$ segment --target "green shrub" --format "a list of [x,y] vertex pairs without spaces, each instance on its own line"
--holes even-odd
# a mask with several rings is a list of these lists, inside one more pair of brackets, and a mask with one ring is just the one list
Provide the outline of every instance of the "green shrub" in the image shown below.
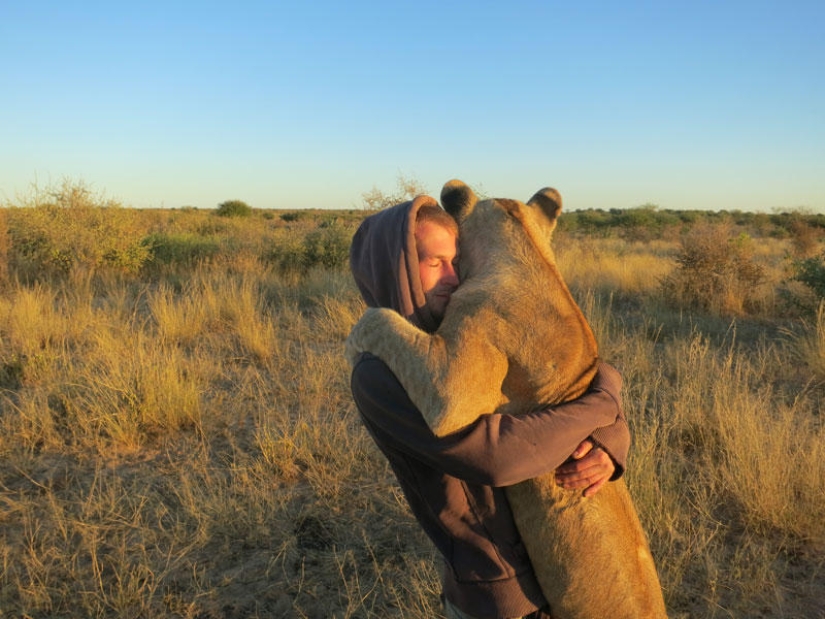
[[308,268],[306,254],[302,240],[293,237],[284,239],[274,245],[266,254],[262,259],[276,266],[279,271],[283,274],[287,273],[296,274],[304,273]]
[[8,211],[8,265],[24,278],[53,274],[66,274],[78,269],[92,272],[101,269],[112,269],[127,272],[137,272],[149,257],[149,250],[141,241],[146,232],[138,211],[122,208],[119,203],[93,195],[84,185],[65,181],[59,189],[47,193],[45,198],[37,196],[29,208],[13,208]]
[[150,251],[150,264],[157,266],[163,265],[191,267],[217,256],[221,249],[221,243],[216,239],[192,233],[179,233],[175,234],[161,233],[156,233],[144,238],[144,244]]
[[679,227],[682,223],[679,216],[672,212],[659,210],[658,206],[650,203],[636,207],[627,209],[614,208],[607,211],[600,209],[591,209],[566,212],[559,220],[559,230],[572,233],[584,233],[594,236],[608,236],[619,235],[630,240],[645,241],[660,237],[667,228]]
[[292,234],[285,234],[277,240],[263,257],[264,261],[274,264],[282,273],[304,274],[314,267],[334,269],[347,266],[351,241],[351,230],[335,220],[323,222],[316,228],[302,237]]
[[666,228],[673,227],[680,225],[680,221],[678,217],[671,213],[659,210],[658,206],[651,204],[641,206],[625,210],[617,223],[621,227],[626,230],[626,235],[632,238],[637,238],[641,240],[647,240],[659,237]]
[[558,219],[558,230],[571,233],[580,232],[593,236],[607,236],[611,233],[612,221],[611,215],[602,209],[587,209],[587,210],[563,212],[562,216]]
[[223,217],[249,217],[252,213],[252,208],[244,202],[239,200],[229,200],[219,204],[216,214]]
[[792,263],[792,267],[794,272],[792,279],[801,283],[807,287],[815,296],[818,301],[825,301],[825,251],[820,256],[797,260]]
[[307,234],[304,241],[306,260],[308,266],[322,266],[328,268],[337,268],[345,266],[348,262],[351,235],[339,222],[334,221],[326,225],[322,224],[319,228]]
[[280,219],[285,222],[296,222],[305,217],[306,213],[301,211],[291,211],[289,212],[283,213],[280,215]]

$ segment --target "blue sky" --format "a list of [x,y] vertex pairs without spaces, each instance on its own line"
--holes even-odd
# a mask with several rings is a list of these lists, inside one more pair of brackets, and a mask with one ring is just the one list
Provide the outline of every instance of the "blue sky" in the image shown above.
[[567,209],[632,207],[651,202],[667,209],[770,211],[795,207],[825,213],[825,1],[570,2],[536,1],[303,2],[60,2],[29,0],[0,4],[0,203],[16,203],[35,183],[42,188],[71,178],[131,207],[212,207],[234,198],[262,208],[357,208],[371,188],[393,192],[399,175],[414,179],[436,197],[445,181],[458,177],[490,195],[524,199],[547,184],[560,189]]

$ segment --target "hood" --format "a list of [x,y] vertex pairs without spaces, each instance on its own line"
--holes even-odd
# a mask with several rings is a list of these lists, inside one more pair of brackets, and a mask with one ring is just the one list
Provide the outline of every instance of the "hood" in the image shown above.
[[415,238],[415,222],[418,209],[425,204],[437,205],[436,200],[428,196],[418,196],[414,200],[399,204],[371,215],[364,220],[354,235],[350,251],[350,265],[353,276],[364,300],[368,306],[389,308],[398,312],[413,324],[429,332],[435,331],[437,324],[426,305],[425,297],[421,287]]

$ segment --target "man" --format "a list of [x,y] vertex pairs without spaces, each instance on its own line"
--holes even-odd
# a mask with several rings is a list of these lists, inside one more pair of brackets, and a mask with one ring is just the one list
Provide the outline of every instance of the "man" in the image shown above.
[[[364,353],[353,368],[351,389],[364,424],[390,463],[412,511],[444,559],[443,594],[446,615],[452,619],[499,619],[551,617],[512,518],[503,488],[555,470],[558,484],[591,495],[609,480],[622,475],[629,445],[629,434],[620,404],[621,379],[615,369],[603,363],[589,391],[578,400],[529,414],[514,416],[479,410],[480,418],[468,427],[446,437],[436,438],[389,368],[377,357]],[[423,196],[367,217],[353,238],[349,263],[367,305],[394,309],[425,331],[435,332],[459,283],[457,272],[457,224],[431,197]],[[616,421],[610,426],[598,428],[597,420],[607,413]]]

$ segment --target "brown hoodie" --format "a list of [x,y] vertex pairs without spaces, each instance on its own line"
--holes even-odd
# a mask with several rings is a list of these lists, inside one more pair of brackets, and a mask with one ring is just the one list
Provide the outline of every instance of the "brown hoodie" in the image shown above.
[[[443,593],[455,607],[479,619],[497,619],[527,615],[546,605],[512,518],[503,487],[555,470],[588,436],[605,449],[617,464],[614,478],[623,474],[630,438],[620,401],[621,378],[614,368],[603,363],[589,391],[578,400],[536,412],[516,416],[480,411],[480,418],[469,427],[443,438],[434,436],[398,381],[381,360],[365,353],[352,370],[351,389],[364,424],[391,465],[413,513],[444,559]],[[430,333],[438,326],[426,307],[419,276],[414,231],[416,211],[425,203],[437,203],[431,198],[423,196],[367,217],[353,238],[349,265],[367,305],[394,309]]]
[[354,236],[350,253],[350,265],[354,278],[367,305],[371,307],[382,307],[394,309],[417,326],[429,332],[435,331],[437,324],[427,307],[420,280],[415,237],[415,222],[418,211],[424,205],[438,205],[434,199],[428,196],[418,196],[414,200],[377,212],[364,220]]

